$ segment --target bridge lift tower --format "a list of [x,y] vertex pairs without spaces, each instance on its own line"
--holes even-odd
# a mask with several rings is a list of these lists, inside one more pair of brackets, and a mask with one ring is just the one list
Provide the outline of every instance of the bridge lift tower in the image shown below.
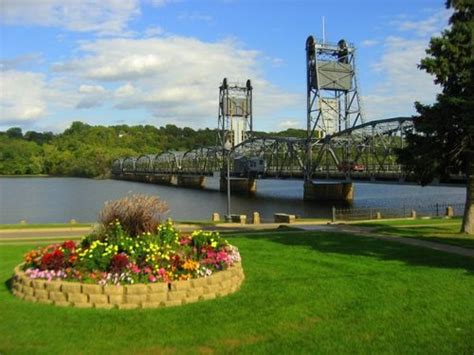
[[228,140],[231,143],[233,148],[247,139],[248,139],[253,130],[252,94],[253,89],[250,80],[247,80],[245,86],[237,83],[229,83],[225,77],[219,89],[218,135],[218,144],[223,147]]
[[309,36],[306,41],[307,90],[307,138],[305,172],[305,182],[311,181],[313,172],[312,150],[313,146],[312,140],[318,131],[319,137],[328,136],[343,130],[364,122],[358,90],[355,66],[355,47],[344,40],[340,40],[337,44],[322,42],[317,42],[313,36]]

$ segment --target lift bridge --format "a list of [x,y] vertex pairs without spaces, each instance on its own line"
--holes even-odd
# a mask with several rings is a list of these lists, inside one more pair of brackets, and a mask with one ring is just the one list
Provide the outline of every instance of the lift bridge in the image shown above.
[[245,84],[231,83],[224,79],[219,89],[218,133],[217,144],[205,147],[199,147],[185,152],[173,151],[114,160],[112,168],[112,178],[197,188],[204,188],[206,176],[220,176],[220,191],[227,191],[227,164],[229,164],[230,187],[233,193],[251,193],[256,191],[257,179],[300,179],[304,181],[304,199],[309,200],[353,200],[353,180],[405,182],[411,178],[403,173],[396,159],[396,150],[403,147],[406,133],[413,131],[413,119],[405,117],[365,121],[360,98],[358,93],[355,58],[355,47],[342,39],[337,44],[318,42],[311,35],[306,42],[307,94],[307,133],[305,138],[256,136],[253,131],[252,85],[249,79]]

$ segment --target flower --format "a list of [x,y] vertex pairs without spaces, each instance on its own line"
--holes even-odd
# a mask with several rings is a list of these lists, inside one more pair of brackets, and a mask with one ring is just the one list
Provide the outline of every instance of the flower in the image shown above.
[[73,250],[76,248],[76,245],[74,241],[70,240],[69,241],[65,241],[62,245],[62,246],[64,249]]
[[240,255],[238,249],[230,245],[216,232],[194,231],[191,235],[178,233],[170,222],[160,225],[154,233],[149,232],[134,236],[129,235],[121,229],[119,220],[111,226],[116,230],[109,231],[99,238],[95,235],[86,236],[79,244],[69,240],[59,244],[52,244],[26,253],[24,257],[24,270],[29,277],[51,280],[61,278],[97,283],[101,285],[113,285],[154,282],[169,282],[209,276],[215,272],[227,268],[240,260]]
[[110,271],[114,273],[119,273],[128,266],[129,262],[129,259],[127,255],[123,253],[121,253],[113,256],[110,263]]

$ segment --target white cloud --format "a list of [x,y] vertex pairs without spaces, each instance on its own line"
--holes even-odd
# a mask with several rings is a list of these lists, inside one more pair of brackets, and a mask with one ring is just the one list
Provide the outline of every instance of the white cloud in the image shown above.
[[126,84],[121,86],[115,90],[115,95],[117,98],[121,98],[133,96],[136,91],[135,87],[131,84],[130,83],[126,83]]
[[78,52],[82,55],[67,62],[57,63],[52,67],[57,74],[80,82],[85,80],[97,86],[103,83],[116,87],[112,95],[99,95],[89,96],[87,101],[80,103],[82,108],[102,104],[105,100],[111,105],[120,109],[147,109],[154,117],[169,120],[174,119],[194,127],[200,127],[208,125],[215,120],[217,109],[217,97],[218,87],[223,78],[227,77],[231,81],[244,82],[250,78],[254,87],[254,115],[261,115],[276,112],[283,107],[294,105],[297,100],[295,95],[281,90],[263,78],[259,68],[264,57],[258,51],[243,49],[236,41],[227,40],[211,43],[187,37],[172,36],[168,37],[141,39],[103,39],[81,44]]
[[368,39],[367,40],[363,40],[361,43],[361,46],[364,47],[371,47],[376,45],[380,43],[379,42],[378,40]]
[[144,3],[149,4],[153,6],[158,7],[162,6],[168,3],[178,1],[176,0],[144,0]]
[[444,27],[448,24],[449,10],[441,10],[424,19],[417,21],[409,21],[406,16],[398,16],[392,23],[399,31],[406,32],[406,37],[396,36],[388,36],[383,42],[383,52],[380,58],[371,67],[374,74],[378,76],[378,84],[362,98],[368,120],[390,117],[412,115],[416,113],[414,109],[414,102],[418,101],[429,104],[435,101],[437,93],[441,91],[440,87],[434,84],[433,77],[417,67],[421,59],[427,56],[425,51],[429,44],[430,37],[439,34]]
[[278,124],[278,128],[281,130],[285,130],[291,128],[298,129],[302,129],[302,125],[300,121],[292,119],[289,119],[281,121]]
[[160,35],[164,33],[164,30],[159,26],[151,26],[146,29],[145,28],[144,35],[146,37],[155,37]]
[[15,70],[0,71],[0,122],[5,125],[37,120],[45,115],[47,110],[47,105],[44,93],[45,85],[44,76],[38,73],[17,71]]
[[13,58],[5,59],[1,59],[0,62],[0,70],[6,70],[17,69],[20,67],[29,65],[34,63],[38,63],[42,62],[42,55],[39,53],[30,53],[18,56],[17,56]]
[[101,94],[106,92],[106,90],[103,86],[99,85],[80,85],[79,90],[78,88],[79,93],[86,94]]
[[386,39],[384,46],[384,53],[378,62],[372,66],[372,70],[384,76],[380,79],[381,84],[377,85],[371,93],[364,97],[364,103],[368,119],[376,119],[402,115],[409,115],[414,113],[413,107],[414,101],[419,101],[429,103],[434,101],[436,94],[440,91],[439,87],[434,84],[433,77],[418,68],[417,65],[422,58],[426,56],[425,49],[428,44],[428,40],[410,40],[397,37],[390,37]]
[[447,23],[449,18],[452,13],[452,10],[446,9],[442,9],[429,17],[425,19],[416,21],[408,20],[396,20],[392,22],[400,31],[405,31],[412,32],[422,37],[427,36],[432,36],[438,33],[440,28]]
[[108,92],[103,86],[99,85],[90,85],[84,84],[79,87],[78,91],[81,95],[80,101],[77,103],[76,108],[83,109],[95,107],[102,105],[105,100],[106,100],[108,96]]
[[138,0],[36,0],[2,0],[2,16],[0,21],[4,24],[11,25],[34,25],[52,27],[60,27],[71,31],[88,32],[94,32],[107,35],[114,34],[125,34],[127,25],[130,20],[140,13],[139,3]]

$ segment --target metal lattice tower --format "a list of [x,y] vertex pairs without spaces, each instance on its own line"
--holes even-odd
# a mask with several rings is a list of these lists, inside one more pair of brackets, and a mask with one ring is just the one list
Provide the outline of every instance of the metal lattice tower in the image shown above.
[[340,40],[337,44],[316,41],[313,36],[308,36],[306,43],[307,89],[307,141],[305,169],[305,181],[311,180],[313,170],[312,151],[314,138],[323,138],[365,122],[361,110],[361,102],[358,94],[355,65],[355,47],[344,40]]
[[253,130],[252,89],[251,80],[247,80],[245,86],[235,83],[228,83],[227,78],[224,78],[219,90],[218,134],[218,145],[223,146],[226,141],[230,141],[233,147],[238,145],[250,137]]

